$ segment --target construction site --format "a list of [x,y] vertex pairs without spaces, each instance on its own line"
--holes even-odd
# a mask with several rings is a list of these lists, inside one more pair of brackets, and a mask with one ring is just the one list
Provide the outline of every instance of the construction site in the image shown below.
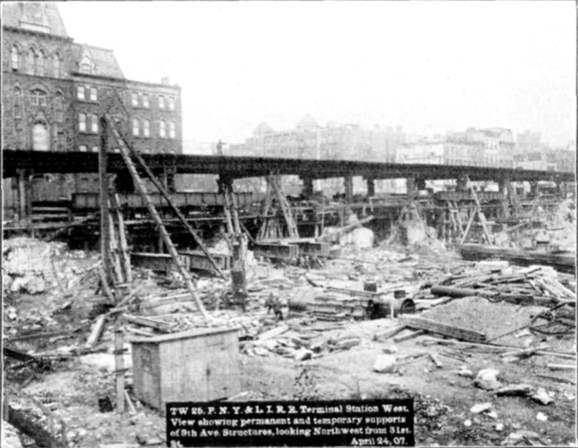
[[[575,199],[570,176],[556,172],[557,188],[540,191],[539,177],[552,180],[552,172],[448,167],[386,167],[369,163],[326,162],[320,170],[314,161],[182,156],[144,157],[134,150],[106,114],[101,120],[101,151],[90,160],[83,154],[82,166],[68,153],[66,165],[56,153],[29,154],[4,151],[4,176],[15,178],[20,221],[4,225],[3,251],[5,419],[14,429],[8,446],[129,447],[166,445],[164,407],[167,402],[242,402],[258,400],[324,400],[411,397],[415,404],[415,443],[424,446],[481,445],[575,445],[576,355]],[[72,172],[77,169],[99,171],[100,194],[75,194],[63,221],[62,210],[29,201],[26,172]],[[347,188],[353,175],[400,177],[406,168],[408,194],[355,198],[350,188],[344,198],[321,198],[309,188],[316,176],[342,175]],[[219,173],[218,193],[170,192],[164,173],[173,169]],[[419,169],[444,177],[459,175],[456,190],[432,193],[420,188]],[[235,179],[265,172],[267,191],[262,199],[234,191]],[[286,196],[279,167],[289,174],[308,175],[300,200]],[[499,192],[482,192],[474,185],[486,175],[504,178]],[[127,175],[134,185],[135,193],[117,193],[114,184]],[[518,196],[513,179],[534,185],[530,195]],[[119,155],[107,151],[108,144],[121,148]]]
[[[3,61],[2,424],[2,448],[113,448],[211,446],[577,446],[576,249],[576,172],[563,149],[550,151],[550,157],[530,157],[530,140],[539,141],[529,130],[515,166],[513,133],[505,128],[470,129],[437,142],[395,146],[386,138],[401,139],[402,130],[366,133],[353,126],[323,128],[303,119],[294,131],[274,132],[265,124],[248,140],[263,150],[252,154],[247,143],[226,154],[220,139],[213,154],[185,153],[183,135],[200,124],[183,120],[180,85],[127,80],[111,50],[73,42],[54,3],[11,3],[2,7]],[[226,414],[243,406],[250,418],[217,419],[212,413]],[[112,36],[115,17],[105,18]],[[284,407],[295,410],[295,419],[285,415]],[[170,27],[180,16],[171,9]],[[338,140],[348,152],[337,154]]]

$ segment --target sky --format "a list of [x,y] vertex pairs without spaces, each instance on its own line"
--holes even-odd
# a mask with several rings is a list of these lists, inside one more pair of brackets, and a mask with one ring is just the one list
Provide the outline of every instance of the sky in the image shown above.
[[306,113],[323,125],[331,122],[359,124],[365,128],[402,126],[407,133],[426,135],[464,130],[469,127],[505,127],[518,133],[528,129],[542,134],[543,141],[556,145],[576,140],[576,8],[574,2],[535,1],[495,2],[193,2],[66,2],[58,3],[68,33],[77,42],[113,49],[127,79],[157,82],[164,76],[182,87],[184,142],[243,142],[263,120],[276,130],[292,129]]

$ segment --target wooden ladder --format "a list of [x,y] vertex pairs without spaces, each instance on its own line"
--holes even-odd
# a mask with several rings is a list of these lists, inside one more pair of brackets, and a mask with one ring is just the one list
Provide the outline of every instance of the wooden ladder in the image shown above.
[[[193,284],[181,260],[166,228],[163,223],[162,219],[153,204],[148,194],[146,187],[137,170],[130,156],[131,150],[117,129],[113,120],[107,114],[105,117],[110,125],[112,133],[119,145],[121,155],[141,196],[142,197],[149,212],[156,225],[162,239],[169,253],[193,300],[196,304],[202,316],[206,319],[208,316],[203,304],[196,294]],[[145,162],[141,160],[141,165]],[[150,172],[149,177],[153,174]]]

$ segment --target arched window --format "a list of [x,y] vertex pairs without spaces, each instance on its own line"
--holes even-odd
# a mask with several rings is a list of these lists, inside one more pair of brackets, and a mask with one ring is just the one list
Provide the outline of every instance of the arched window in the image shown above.
[[18,50],[16,46],[13,46],[11,50],[11,67],[12,71],[18,71],[19,65],[19,55]]
[[53,77],[58,78],[60,77],[61,63],[60,56],[57,52],[53,57],[53,63],[52,67],[53,71]]
[[134,91],[131,95],[132,105],[133,107],[137,107],[138,105],[138,94],[135,92]]
[[85,88],[86,87],[78,85],[80,86],[77,86],[77,98],[81,100],[84,100],[85,98]]
[[94,133],[98,133],[98,119],[97,115],[93,115],[95,114],[91,115],[91,131]]
[[54,102],[54,109],[55,121],[58,122],[62,122],[63,120],[63,96],[60,92],[55,95]]
[[138,136],[139,134],[139,120],[135,118],[133,120],[133,134],[134,136]]
[[171,139],[175,139],[176,137],[176,127],[175,122],[169,122],[169,136]]
[[43,121],[39,120],[34,123],[32,130],[32,146],[33,150],[44,151],[49,150],[49,134],[47,124]]
[[81,60],[79,65],[79,69],[80,73],[93,74],[94,68],[94,64],[92,60],[88,55],[84,55]]
[[26,70],[27,74],[31,74],[33,75],[35,71],[35,53],[34,49],[31,48],[28,53],[27,58]]
[[47,103],[46,98],[46,92],[40,89],[35,89],[30,92],[30,96],[31,104],[41,106],[46,106]]
[[149,108],[149,96],[147,94],[143,94],[142,100],[144,109],[145,108]]
[[86,116],[83,112],[78,115],[79,119],[79,131],[82,132],[86,132],[87,129],[86,124]]
[[166,125],[165,121],[161,120],[159,123],[159,135],[161,138],[165,138],[166,136]]
[[37,56],[36,63],[36,74],[40,76],[44,76],[45,74],[45,66],[46,60],[45,55],[43,50],[40,50]]
[[160,95],[159,95],[158,99],[159,103],[159,107],[160,109],[164,109],[165,107],[165,101],[164,96]]
[[174,110],[175,108],[175,100],[172,96],[168,98],[168,106],[170,110]]
[[143,122],[143,136],[146,137],[150,137],[150,121],[145,119]]
[[95,87],[91,87],[90,90],[90,100],[93,101],[97,101],[97,89]]
[[14,92],[14,117],[17,118],[21,118],[22,116],[22,92],[20,88],[19,87],[15,87]]

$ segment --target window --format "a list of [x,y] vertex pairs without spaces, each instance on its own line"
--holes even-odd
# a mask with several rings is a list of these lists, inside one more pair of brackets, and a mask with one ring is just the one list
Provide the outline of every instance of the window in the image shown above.
[[55,97],[54,103],[55,119],[58,123],[63,121],[63,98],[62,94],[58,93],[57,93]]
[[87,152],[88,149],[86,145],[80,145],[79,147],[79,151],[82,152]]
[[30,49],[28,53],[27,63],[26,66],[26,70],[27,74],[34,74],[35,54],[34,50]]
[[85,98],[85,87],[83,86],[78,86],[77,89],[77,98],[81,100],[84,100]]
[[174,110],[175,108],[175,101],[174,97],[169,97],[168,100],[168,106],[170,110]]
[[143,123],[143,136],[146,137],[150,137],[150,124],[149,120],[144,120]]
[[164,96],[159,96],[158,100],[159,102],[159,107],[160,109],[164,109],[165,107],[165,103]]
[[134,136],[138,136],[139,134],[139,120],[137,119],[133,119],[133,134]]
[[17,118],[21,118],[22,114],[22,92],[20,88],[16,87],[15,86],[14,93],[14,117]]
[[165,121],[161,120],[159,124],[159,134],[161,138],[165,138],[166,136],[166,125]]
[[32,131],[32,146],[33,150],[46,151],[49,149],[49,134],[47,126],[45,122],[41,121],[37,121],[33,126]]
[[131,96],[132,100],[132,105],[133,107],[137,107],[138,105],[138,94],[135,92],[133,92]]
[[91,87],[90,90],[90,100],[93,101],[97,101],[97,89],[95,87]]
[[93,146],[92,148],[92,152],[98,153],[99,151],[99,147],[97,146]]
[[89,56],[85,54],[82,58],[82,59],[79,65],[79,69],[80,73],[93,74],[94,67],[94,63],[93,62]]
[[60,62],[60,58],[59,54],[55,54],[53,58],[53,67],[52,65],[53,73],[53,77],[57,78],[60,77],[60,70],[61,66]]
[[44,52],[42,50],[38,53],[36,61],[36,71],[37,75],[42,76],[44,76],[45,72],[45,66],[46,60]]
[[43,91],[39,89],[34,89],[36,90],[31,91],[30,97],[32,105],[37,105],[46,106],[46,93]]
[[146,94],[144,94],[142,98],[143,102],[143,107],[148,108],[149,108],[149,96]]
[[169,135],[171,139],[175,139],[176,137],[176,126],[174,122],[170,122],[169,125]]
[[87,128],[86,127],[86,115],[82,113],[80,113],[79,116],[79,131],[82,132],[86,132]]
[[98,133],[98,119],[97,115],[92,115],[91,118],[91,131],[94,133]]
[[18,71],[19,60],[19,56],[17,47],[13,46],[11,50],[11,69],[14,71]]

